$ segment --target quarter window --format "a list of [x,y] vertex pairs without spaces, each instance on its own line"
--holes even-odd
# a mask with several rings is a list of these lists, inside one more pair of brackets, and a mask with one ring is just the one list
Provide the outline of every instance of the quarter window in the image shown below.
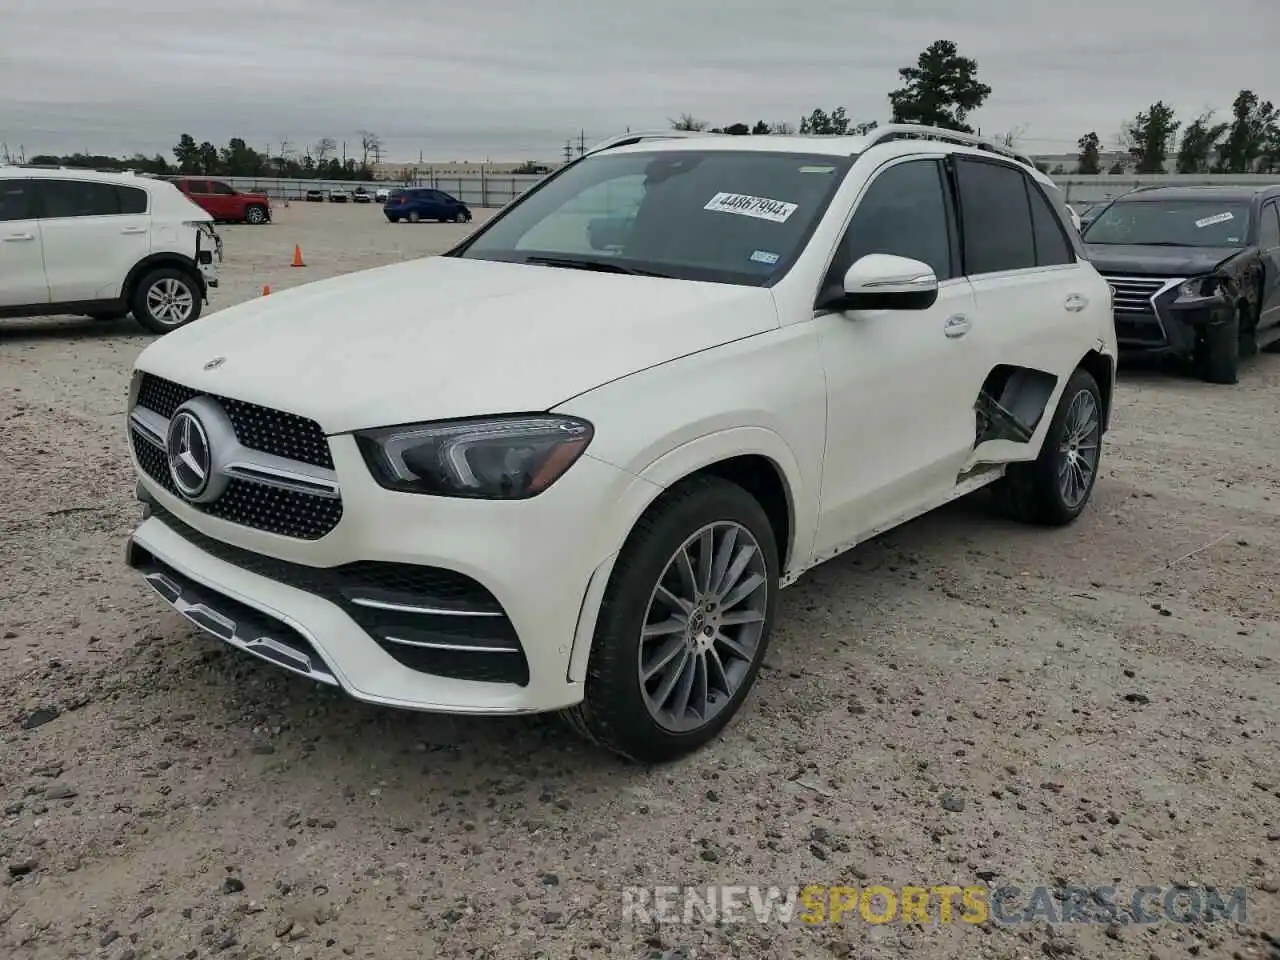
[[965,273],[975,275],[1036,267],[1035,239],[1032,218],[1024,176],[1020,170],[1000,162],[957,157],[956,161],[957,181],[963,223]]
[[115,184],[70,180],[42,180],[40,184],[42,203],[42,217],[50,219],[117,215],[121,213],[121,200]]
[[1038,185],[1029,178],[1024,176],[1024,181],[1030,202],[1037,266],[1048,266],[1075,263],[1075,254],[1064,233],[1061,220]]
[[864,255],[875,253],[889,254],[914,259],[930,265],[939,281],[953,277],[947,197],[940,164],[934,160],[912,160],[893,165],[875,177],[859,202],[841,245],[841,252],[836,262],[845,270]]

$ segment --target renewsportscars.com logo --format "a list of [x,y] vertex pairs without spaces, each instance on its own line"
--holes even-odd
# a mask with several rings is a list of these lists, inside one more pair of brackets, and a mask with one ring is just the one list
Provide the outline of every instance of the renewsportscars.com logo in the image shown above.
[[880,884],[865,887],[817,885],[787,887],[734,885],[686,886],[624,887],[622,908],[624,921],[640,924],[726,924],[750,922],[761,924],[837,924],[846,922],[931,924],[1036,923],[1151,924],[1161,922],[1192,924],[1230,920],[1246,923],[1247,899],[1244,888],[1233,888],[1225,894],[1213,888],[1141,886],[1124,895],[1117,887],[1003,887],[945,885],[888,887]]

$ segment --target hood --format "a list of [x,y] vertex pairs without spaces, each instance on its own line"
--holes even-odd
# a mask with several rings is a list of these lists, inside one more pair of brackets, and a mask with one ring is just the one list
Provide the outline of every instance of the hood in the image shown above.
[[[778,327],[773,294],[763,288],[598,273],[580,270],[440,257],[431,257],[312,283],[212,313],[151,343],[138,358],[138,368],[201,390],[314,418],[326,432],[468,416],[547,410],[594,387],[683,356]],[[214,370],[203,366],[217,356],[226,358]]]
[[1102,275],[1110,273],[1175,277],[1189,277],[1212,272],[1219,264],[1243,252],[1241,247],[1214,248],[1205,247],[1133,245],[1093,244],[1085,243],[1088,258]]

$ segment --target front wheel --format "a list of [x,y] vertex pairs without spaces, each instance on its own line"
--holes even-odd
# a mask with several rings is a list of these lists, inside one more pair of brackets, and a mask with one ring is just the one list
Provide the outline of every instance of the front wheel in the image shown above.
[[638,522],[616,562],[599,614],[587,671],[585,701],[565,713],[578,732],[620,754],[642,762],[665,762],[692,752],[716,736],[740,708],[754,682],[765,654],[775,611],[779,577],[778,550],[770,524],[760,504],[740,486],[717,478],[695,477],[671,489]]
[[994,492],[1006,513],[1023,522],[1059,527],[1074,521],[1086,506],[1096,482],[1101,453],[1103,403],[1098,384],[1086,370],[1077,369],[1068,380],[1048,430],[1040,454],[1034,462],[1010,464],[1005,476],[995,484]]
[[1231,321],[1205,331],[1203,339],[1197,346],[1197,364],[1201,378],[1208,383],[1230,385],[1237,384],[1240,352],[1240,339],[1244,318],[1242,309],[1237,307]]
[[199,318],[202,306],[202,297],[197,283],[192,276],[177,268],[164,267],[148,273],[135,288],[130,299],[131,311],[138,322],[151,332],[163,334],[183,326]]
[[421,219],[420,215],[418,211],[411,211],[408,215],[407,219],[411,223],[418,223]]
[[267,218],[266,210],[263,207],[255,205],[247,208],[245,214],[245,222],[251,225],[260,225],[266,222]]

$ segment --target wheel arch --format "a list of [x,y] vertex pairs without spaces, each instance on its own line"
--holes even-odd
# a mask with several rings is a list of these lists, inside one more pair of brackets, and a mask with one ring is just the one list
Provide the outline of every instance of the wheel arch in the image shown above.
[[766,428],[744,427],[724,430],[683,443],[653,460],[639,475],[623,500],[619,528],[609,535],[608,555],[595,570],[586,587],[571,650],[567,676],[569,682],[584,682],[599,611],[617,557],[641,519],[657,506],[674,487],[696,476],[718,477],[741,486],[759,502],[769,520],[777,544],[780,571],[784,579],[791,566],[804,566],[809,555],[802,548],[805,536],[811,539],[817,510],[806,510],[796,492],[803,489],[799,464],[781,436]]
[[1084,356],[1078,365],[1078,369],[1083,369],[1091,375],[1097,384],[1103,401],[1102,430],[1105,433],[1109,427],[1113,405],[1113,400],[1116,372],[1116,364],[1114,358],[1096,349],[1091,349]]
[[125,303],[129,302],[137,285],[149,271],[166,267],[172,267],[187,272],[195,282],[202,298],[207,297],[207,290],[203,276],[194,260],[176,252],[157,252],[149,255],[138,261],[130,271],[122,288],[120,297]]

